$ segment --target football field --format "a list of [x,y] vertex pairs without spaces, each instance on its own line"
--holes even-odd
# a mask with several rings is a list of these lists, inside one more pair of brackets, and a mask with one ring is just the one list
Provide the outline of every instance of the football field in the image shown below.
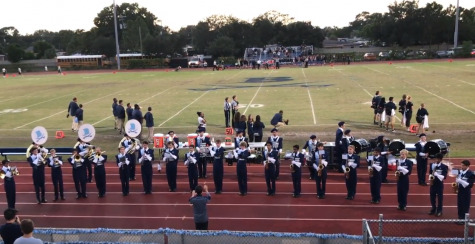
[[[95,126],[97,134],[92,143],[111,153],[116,151],[118,143],[122,137],[114,128],[111,106],[113,98],[140,105],[144,115],[150,105],[155,119],[155,133],[166,133],[173,129],[183,143],[187,134],[195,132],[197,125],[197,111],[204,111],[209,133],[216,139],[223,139],[225,135],[223,108],[224,98],[237,95],[241,114],[260,115],[266,127],[265,138],[270,134],[272,116],[280,110],[284,110],[284,119],[289,119],[291,123],[280,131],[284,139],[284,148],[288,150],[295,144],[302,145],[314,133],[323,141],[333,141],[338,121],[345,121],[355,137],[369,140],[383,134],[392,139],[401,139],[408,143],[415,143],[419,139],[399,125],[401,116],[397,114],[395,134],[373,125],[373,112],[370,106],[375,91],[379,90],[386,99],[393,95],[396,105],[403,94],[412,95],[415,110],[424,102],[429,113],[428,140],[441,139],[451,143],[451,157],[475,157],[474,146],[475,105],[473,98],[475,91],[475,59],[466,61],[442,62],[389,63],[344,65],[303,68],[282,68],[278,70],[238,70],[230,69],[222,71],[202,70],[185,70],[178,72],[151,71],[143,72],[67,73],[63,75],[26,74],[21,77],[9,77],[1,80],[0,99],[0,147],[28,147],[31,142],[30,131],[37,126],[43,126],[48,130],[49,138],[45,146],[49,148],[74,146],[78,134],[71,131],[71,119],[66,118],[68,105],[73,97],[77,97],[79,103],[84,105],[84,122]],[[66,138],[54,139],[55,131],[65,131]],[[412,119],[415,124],[415,111]]]

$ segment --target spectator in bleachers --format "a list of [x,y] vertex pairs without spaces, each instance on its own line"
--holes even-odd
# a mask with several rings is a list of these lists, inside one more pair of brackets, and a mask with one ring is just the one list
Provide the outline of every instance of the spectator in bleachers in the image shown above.
[[21,221],[20,228],[21,226],[21,229],[22,233],[23,231],[23,236],[15,240],[14,244],[43,244],[43,241],[39,239],[33,237],[34,225],[33,221],[29,219],[28,219]]
[[17,215],[18,211],[15,209],[9,208],[4,211],[4,217],[6,222],[4,225],[0,226],[0,235],[2,239],[4,244],[12,244],[14,243],[16,239],[20,238],[23,234],[20,225],[20,220],[18,216]]

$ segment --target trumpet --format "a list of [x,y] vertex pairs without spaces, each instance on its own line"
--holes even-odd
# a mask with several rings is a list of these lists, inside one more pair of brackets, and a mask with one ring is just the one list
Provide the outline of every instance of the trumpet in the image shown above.
[[78,153],[74,158],[74,162],[77,163],[79,163],[81,161],[81,157]]
[[434,180],[435,178],[434,173],[432,174],[430,174],[429,177],[430,186],[432,186],[434,184]]
[[0,170],[0,179],[4,179],[6,177],[6,173],[2,170]]
[[346,179],[349,179],[349,174],[351,170],[350,167],[347,166],[345,169],[345,173]]
[[457,194],[459,189],[459,187],[457,183],[455,181],[454,183],[453,181],[452,186],[453,193]]
[[57,156],[55,156],[54,159],[54,164],[57,165],[59,164],[59,161]]
[[318,177],[321,177],[322,176],[322,172],[324,168],[324,165],[322,163],[322,155],[319,154],[319,163],[320,163],[318,167],[319,169],[318,173]]
[[102,156],[103,153],[104,155],[105,151],[101,151],[103,152],[96,153],[95,156],[98,158]]
[[20,175],[20,174],[16,166],[13,166],[11,169],[12,175],[16,176]]

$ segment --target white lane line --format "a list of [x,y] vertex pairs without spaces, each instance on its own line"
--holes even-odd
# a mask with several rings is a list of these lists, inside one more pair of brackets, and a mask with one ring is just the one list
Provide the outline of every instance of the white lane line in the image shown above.
[[[401,79],[401,80],[410,85],[418,88],[433,96],[445,101],[457,107],[473,114],[475,114],[475,112],[471,110],[465,108],[449,100],[431,92],[423,88],[405,80],[406,79]],[[389,74],[364,66],[363,67],[365,68],[385,75],[390,76]]]
[[[242,114],[242,115],[246,114],[246,113],[253,101],[256,97],[263,84],[265,80],[264,78],[261,82],[261,83],[259,87],[249,103],[248,103],[246,108]],[[274,70],[271,70],[266,77],[267,78],[271,75]]]
[[[193,104],[201,98],[207,94],[219,85],[215,85],[215,86],[211,88],[200,96],[193,101],[189,104],[187,105],[175,114],[160,124],[158,127],[160,127],[178,115],[187,108]],[[243,72],[244,71],[241,71],[239,72],[225,80],[225,81],[229,80],[234,77]]]
[[305,83],[307,87],[307,90],[310,102],[313,118],[314,124],[316,124],[316,119],[315,112],[313,104],[313,102],[309,88],[308,83],[308,81],[305,73],[303,67],[302,70],[301,68],[302,72],[302,73],[305,79]]
[[[61,111],[52,115],[36,120],[18,127],[14,128],[15,130],[18,129],[22,128],[28,125],[53,117],[59,114],[67,112],[67,110],[62,110],[64,111]],[[126,88],[126,89],[121,90],[117,92],[111,93],[100,97],[85,103],[83,104],[88,104],[106,97],[116,94],[129,89],[130,88]]]

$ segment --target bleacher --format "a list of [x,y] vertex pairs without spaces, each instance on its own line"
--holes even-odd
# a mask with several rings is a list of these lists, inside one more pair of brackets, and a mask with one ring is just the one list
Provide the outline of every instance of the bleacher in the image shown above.
[[259,60],[264,61],[272,60],[278,57],[281,64],[287,64],[298,63],[302,60],[299,58],[313,55],[314,46],[303,46],[305,45],[297,46],[292,46],[286,47],[276,44],[267,45],[263,48],[252,47],[245,49],[243,60],[248,61],[255,61]]

